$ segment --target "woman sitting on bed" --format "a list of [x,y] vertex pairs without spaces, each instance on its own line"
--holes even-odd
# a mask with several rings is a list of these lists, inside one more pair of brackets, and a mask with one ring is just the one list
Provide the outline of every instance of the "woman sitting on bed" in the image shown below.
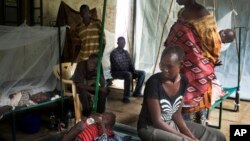
[[181,69],[183,65],[183,61],[185,54],[182,48],[178,46],[171,46],[164,49],[162,53],[159,65],[161,72],[153,75],[147,80],[145,87],[142,107],[140,113],[137,127],[138,129],[138,135],[142,141],[199,141],[225,141],[225,137],[220,131],[192,122],[186,122],[183,120],[182,113],[183,97],[185,96],[188,84],[187,78],[180,73],[180,69]]

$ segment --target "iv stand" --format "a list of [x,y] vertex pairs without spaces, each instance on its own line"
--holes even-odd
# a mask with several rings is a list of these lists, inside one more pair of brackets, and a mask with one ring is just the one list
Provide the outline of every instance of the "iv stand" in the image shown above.
[[238,56],[238,74],[237,85],[237,89],[235,99],[235,103],[234,110],[235,112],[239,112],[239,108],[240,104],[239,105],[240,99],[240,95],[239,90],[240,92],[240,87],[241,71],[241,30],[245,27],[237,27],[235,28],[239,28],[239,41]]
[[239,112],[239,108],[240,104],[239,105],[240,99],[240,95],[239,90],[240,92],[240,88],[241,74],[242,76],[241,71],[241,37],[242,29],[244,29],[248,30],[248,28],[246,27],[235,27],[235,29],[239,29],[238,35],[239,35],[238,45],[239,45],[237,54],[238,56],[238,72],[237,77],[238,75],[237,80],[237,88],[236,92],[235,99],[234,98],[235,102],[234,109],[231,109],[223,108],[223,110],[231,111],[235,112]]

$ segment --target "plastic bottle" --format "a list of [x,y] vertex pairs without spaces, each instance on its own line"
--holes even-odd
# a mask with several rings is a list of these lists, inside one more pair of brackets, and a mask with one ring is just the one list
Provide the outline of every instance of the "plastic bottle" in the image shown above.
[[73,118],[71,110],[69,110],[67,114],[67,126],[68,124],[67,128],[70,129],[73,125],[74,127],[74,118]]
[[67,118],[68,120],[72,118],[72,113],[70,109],[67,114]]
[[54,129],[56,126],[56,118],[53,112],[52,112],[49,119],[50,119],[50,129]]

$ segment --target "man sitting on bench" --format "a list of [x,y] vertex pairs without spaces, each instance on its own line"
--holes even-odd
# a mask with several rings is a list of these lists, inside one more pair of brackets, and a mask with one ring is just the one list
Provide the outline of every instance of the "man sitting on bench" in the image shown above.
[[129,98],[131,94],[130,93],[130,83],[133,78],[138,78],[138,79],[135,90],[133,94],[133,96],[138,97],[142,97],[141,92],[145,77],[145,72],[141,70],[135,70],[130,57],[128,51],[124,50],[124,49],[126,42],[124,37],[119,37],[118,40],[117,45],[118,43],[118,47],[113,50],[110,55],[111,71],[111,76],[115,79],[123,79],[124,81],[124,96],[122,101],[125,103],[129,103],[130,102]]

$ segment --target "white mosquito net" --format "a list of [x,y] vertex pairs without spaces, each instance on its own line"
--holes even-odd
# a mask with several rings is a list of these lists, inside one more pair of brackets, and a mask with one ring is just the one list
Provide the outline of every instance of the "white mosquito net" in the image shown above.
[[[54,65],[58,63],[59,53],[59,40],[58,27],[47,27],[37,26],[31,27],[26,25],[22,25],[17,27],[0,26],[0,85],[0,106],[5,105],[9,105],[10,100],[8,95],[15,93],[23,91],[28,91],[31,95],[40,92],[45,92],[50,91],[55,89],[56,85],[56,79],[52,72]],[[65,40],[65,27],[60,27],[61,35],[61,44],[63,44]]]
[[[224,45],[223,46],[220,58],[222,61],[223,65],[216,68],[216,75],[218,79],[224,87],[237,87],[238,68],[237,70],[238,62],[238,58],[237,54],[236,43],[241,45],[241,54],[240,52],[241,59],[240,94],[240,98],[249,100],[250,96],[248,93],[249,89],[250,77],[249,58],[250,60],[250,40],[249,35],[250,19],[248,15],[249,14],[250,0],[245,0],[233,1],[233,8],[230,0],[218,0],[214,1],[208,0],[196,0],[200,3],[206,7],[213,7],[213,2],[215,2],[215,16],[217,20],[218,28],[221,29],[231,28],[236,30],[237,35],[237,39],[230,44]],[[179,11],[180,7],[175,0],[158,0],[157,2],[153,1],[137,1],[136,29],[135,40],[136,54],[140,54],[136,56],[136,68],[146,71],[148,77],[153,74],[160,71],[158,66],[159,62],[159,58],[158,53],[161,53],[164,48],[163,44],[169,32],[169,30],[177,18],[177,12]],[[235,17],[235,22],[231,15],[236,14],[235,11],[239,14]],[[241,35],[239,35],[239,27],[241,27]],[[155,67],[155,72],[153,71]]]

